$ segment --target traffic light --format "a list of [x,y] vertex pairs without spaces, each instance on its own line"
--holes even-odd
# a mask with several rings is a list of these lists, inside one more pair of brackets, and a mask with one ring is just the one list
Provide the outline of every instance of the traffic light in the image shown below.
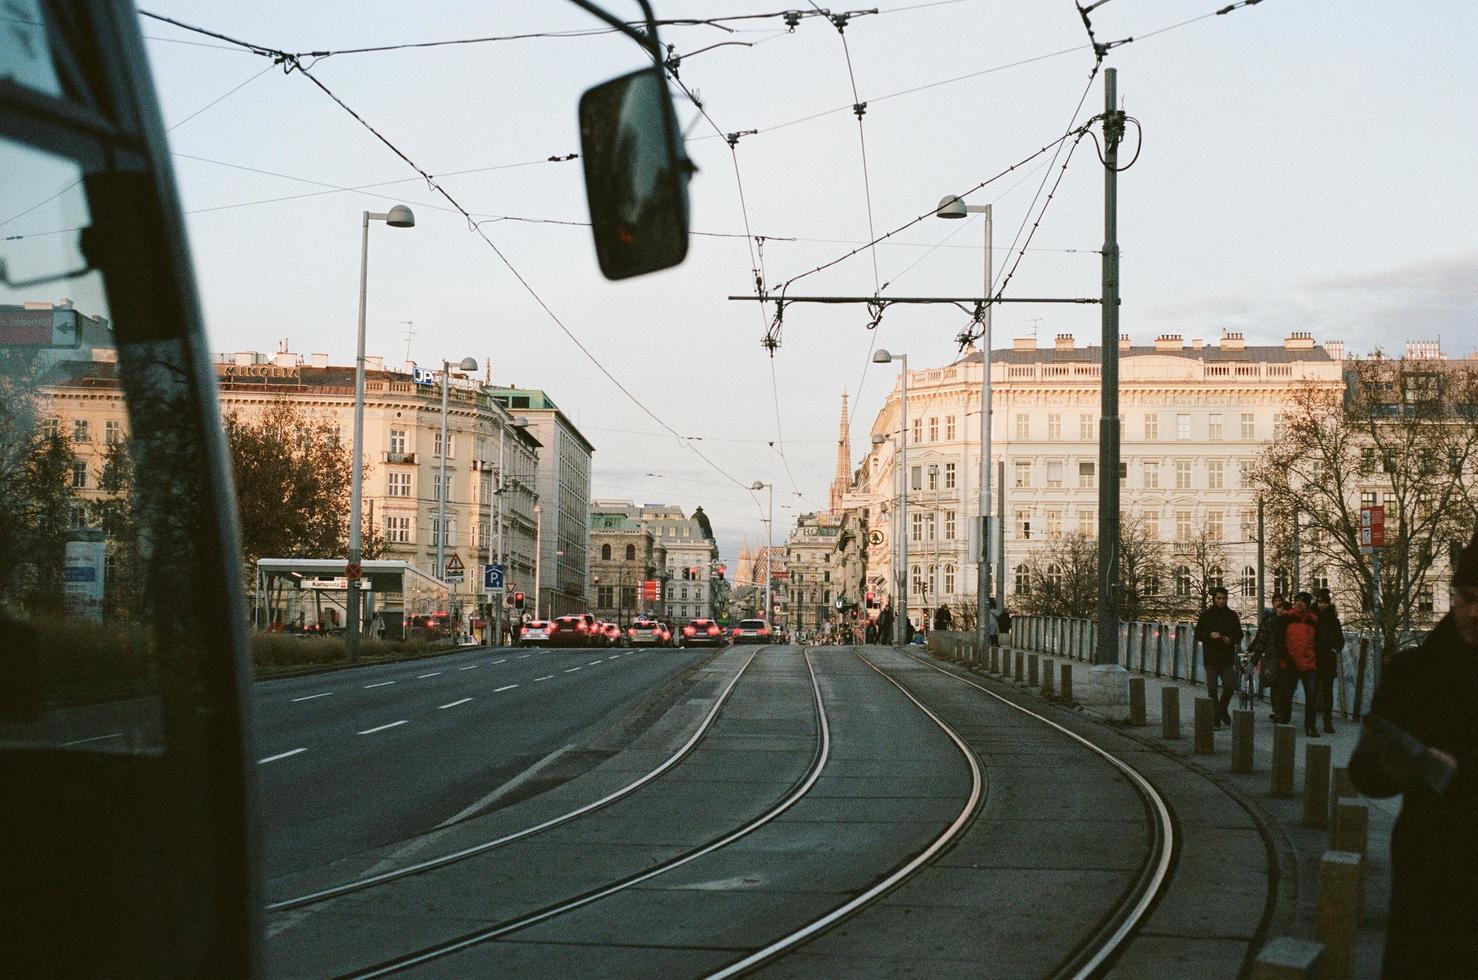
[[523,610],[525,607],[525,594],[521,592],[514,593],[513,602],[514,606],[519,610]]

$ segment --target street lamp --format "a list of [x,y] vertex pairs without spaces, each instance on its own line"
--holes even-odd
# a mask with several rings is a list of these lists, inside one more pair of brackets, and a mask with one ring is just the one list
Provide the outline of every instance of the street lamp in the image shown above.
[[[989,604],[991,582],[989,557],[992,545],[996,543],[990,533],[991,526],[990,515],[991,426],[992,418],[991,377],[992,251],[992,205],[966,205],[959,196],[949,195],[941,199],[936,210],[936,217],[959,220],[974,212],[983,215],[984,233],[984,305],[981,312],[982,336],[982,379],[980,515],[980,552],[977,567],[977,632],[982,643],[987,642],[992,628]],[[1004,561],[1003,542],[1000,559]]]
[[900,467],[904,482],[902,486],[898,511],[899,545],[901,558],[897,576],[896,592],[900,600],[900,609],[895,610],[895,640],[901,644],[909,642],[913,638],[905,636],[908,619],[908,594],[907,571],[908,555],[907,532],[907,442],[908,408],[907,401],[908,371],[906,354],[893,355],[887,349],[879,349],[873,354],[872,362],[882,364],[890,363],[896,358],[901,362],[901,388]]
[[773,552],[773,484],[760,481],[755,481],[751,486],[751,491],[757,491],[761,489],[768,489],[768,502],[769,514],[767,520],[767,549],[765,559],[765,613],[764,620],[767,626],[772,625],[773,606],[772,601],[772,592],[773,572],[772,568]]
[[371,220],[384,221],[391,227],[402,228],[414,227],[415,219],[412,210],[403,205],[394,205],[388,212],[380,213],[365,211],[362,215],[361,269],[358,312],[357,342],[349,540],[346,573],[348,579],[346,653],[347,659],[352,662],[358,659],[361,619],[361,526],[365,365],[368,229]]

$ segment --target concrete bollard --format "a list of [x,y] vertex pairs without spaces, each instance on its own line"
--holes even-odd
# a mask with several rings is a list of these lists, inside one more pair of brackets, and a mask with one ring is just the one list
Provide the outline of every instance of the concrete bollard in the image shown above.
[[1321,969],[1324,949],[1320,943],[1285,936],[1272,939],[1263,947],[1253,965],[1252,980],[1308,980],[1325,975]]
[[1180,723],[1180,689],[1174,685],[1168,685],[1161,688],[1162,709],[1162,738],[1169,740],[1181,738]]
[[1303,825],[1312,828],[1324,828],[1329,823],[1330,807],[1330,771],[1331,747],[1328,743],[1309,741],[1306,744],[1304,782],[1304,802]]
[[1254,709],[1238,709],[1232,710],[1232,773],[1250,773],[1254,771]]
[[1296,735],[1296,729],[1291,725],[1274,725],[1270,787],[1271,794],[1276,797],[1286,797],[1294,794],[1294,770]]
[[1369,817],[1368,803],[1345,799],[1337,802],[1331,829],[1331,847],[1341,852],[1358,854],[1361,858],[1360,893],[1360,903],[1358,907],[1363,915],[1364,879],[1365,875]]
[[1044,698],[1053,698],[1055,691],[1055,685],[1054,680],[1057,662],[1052,659],[1048,658],[1043,660],[1041,675],[1041,693]]
[[1025,656],[1023,651],[1018,650],[1015,652],[1014,665],[1014,679],[1018,682],[1022,681],[1024,676],[1024,662]]
[[1142,677],[1129,677],[1130,725],[1143,727],[1147,724],[1146,700],[1146,680]]
[[1212,754],[1214,750],[1214,729],[1216,707],[1211,698],[1204,696],[1197,696],[1194,702],[1194,720],[1193,753],[1198,754]]
[[999,673],[998,667],[999,663],[998,658],[998,648],[992,647],[988,649],[987,669],[990,674],[995,674]]
[[1073,665],[1069,662],[1065,662],[1060,665],[1060,697],[1064,702],[1073,702]]
[[1359,794],[1354,785],[1347,768],[1343,767],[1335,767],[1332,772],[1332,783],[1333,787],[1332,798],[1336,803],[1340,799],[1358,797]]
[[1325,949],[1319,976],[1326,978],[1348,978],[1351,974],[1354,941],[1362,907],[1361,880],[1362,857],[1358,854],[1340,851],[1326,851],[1320,859],[1316,917],[1316,936]]
[[1039,655],[1032,654],[1027,657],[1028,671],[1027,682],[1030,687],[1036,687],[1039,683]]

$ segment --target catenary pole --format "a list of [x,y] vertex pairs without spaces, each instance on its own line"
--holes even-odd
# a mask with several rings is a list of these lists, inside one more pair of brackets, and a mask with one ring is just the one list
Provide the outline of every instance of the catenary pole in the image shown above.
[[1104,241],[1102,255],[1102,342],[1099,478],[1097,642],[1094,658],[1095,666],[1116,664],[1119,611],[1118,575],[1120,427],[1118,393],[1119,355],[1119,249],[1117,241],[1117,192],[1118,148],[1124,130],[1124,114],[1117,109],[1116,68],[1105,69],[1104,152]]
[[992,408],[991,374],[992,314],[992,214],[990,205],[983,207],[984,241],[984,293],[986,300],[981,312],[982,384],[980,489],[979,500],[980,528],[978,536],[979,553],[977,557],[977,635],[982,646],[987,643],[994,627],[990,620],[991,568],[991,468]]

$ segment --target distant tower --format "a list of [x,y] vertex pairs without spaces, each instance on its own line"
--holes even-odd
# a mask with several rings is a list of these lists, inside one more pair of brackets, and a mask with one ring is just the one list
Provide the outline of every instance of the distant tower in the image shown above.
[[749,550],[746,536],[743,540],[740,551],[733,583],[736,589],[753,584],[753,578],[752,557]]
[[830,490],[829,511],[834,515],[840,515],[843,507],[844,494],[850,483],[851,464],[850,459],[850,445],[848,407],[848,396],[845,390],[842,395],[835,473]]

